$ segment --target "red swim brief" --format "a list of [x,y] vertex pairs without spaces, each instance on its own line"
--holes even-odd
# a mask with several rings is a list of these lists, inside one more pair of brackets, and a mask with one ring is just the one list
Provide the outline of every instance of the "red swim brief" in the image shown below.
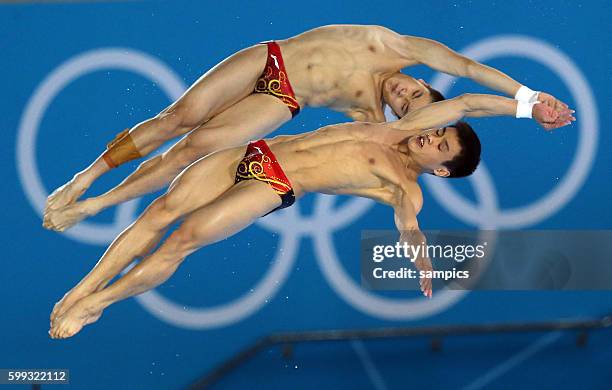
[[284,173],[278,161],[264,140],[261,140],[249,143],[244,157],[238,165],[235,178],[235,183],[247,180],[255,180],[265,182],[281,197],[282,204],[273,211],[291,206],[295,201],[295,195],[291,183]]
[[267,63],[262,74],[256,83],[254,93],[262,93],[274,96],[281,100],[290,109],[293,118],[299,113],[300,107],[292,88],[287,75],[279,45],[273,41],[261,42],[266,44],[268,49]]

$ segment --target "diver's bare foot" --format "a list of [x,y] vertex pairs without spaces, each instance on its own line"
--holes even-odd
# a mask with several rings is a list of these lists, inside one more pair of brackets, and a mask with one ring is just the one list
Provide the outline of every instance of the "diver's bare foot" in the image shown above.
[[69,309],[78,301],[95,292],[98,289],[86,287],[82,285],[77,285],[72,289],[65,294],[54,306],[52,312],[50,316],[50,322],[53,323],[57,318],[65,313]]
[[81,330],[86,325],[96,322],[102,316],[102,309],[90,295],[80,300],[60,316],[53,322],[49,331],[50,337],[55,339],[62,338],[68,338],[73,336]]
[[63,231],[79,222],[85,218],[94,214],[89,202],[85,200],[83,201],[68,205],[58,209],[51,210],[45,215],[43,225],[47,229],[58,231]]
[[56,189],[53,193],[48,196],[45,208],[45,214],[52,210],[63,207],[77,200],[87,189],[88,185],[82,177],[84,176],[76,175],[71,181]]

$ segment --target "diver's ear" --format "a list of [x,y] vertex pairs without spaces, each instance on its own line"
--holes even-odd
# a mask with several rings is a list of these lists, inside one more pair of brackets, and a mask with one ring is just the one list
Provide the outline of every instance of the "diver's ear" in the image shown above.
[[450,173],[448,169],[446,168],[438,168],[433,171],[433,174],[439,177],[446,177],[450,176]]
[[431,86],[426,82],[422,79],[418,79],[418,81],[425,85],[426,87],[430,88]]

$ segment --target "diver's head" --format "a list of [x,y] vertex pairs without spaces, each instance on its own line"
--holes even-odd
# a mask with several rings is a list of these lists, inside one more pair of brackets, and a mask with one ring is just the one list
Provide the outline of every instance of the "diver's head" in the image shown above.
[[443,177],[464,177],[470,175],[480,163],[481,145],[478,137],[469,124],[460,121],[454,124],[443,128],[424,130],[410,137],[407,143],[411,159],[420,167],[421,171]]
[[445,99],[440,92],[434,89],[422,79],[415,79],[407,75],[397,72],[385,80],[382,87],[382,96],[385,103],[390,106],[396,116],[399,118],[403,117],[407,112],[417,109],[431,103]]

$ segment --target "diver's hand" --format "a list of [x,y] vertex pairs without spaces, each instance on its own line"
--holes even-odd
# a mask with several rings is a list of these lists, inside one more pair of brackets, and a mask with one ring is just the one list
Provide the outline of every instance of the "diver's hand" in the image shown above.
[[[430,259],[426,258],[420,257],[414,263],[416,267],[419,271],[419,277],[421,271],[425,272],[432,271],[433,269]],[[424,277],[419,280],[421,290],[425,296],[431,298],[432,296],[432,279],[430,278]]]
[[[410,261],[412,261],[418,272],[420,288],[424,296],[431,298],[432,294],[432,277],[421,277],[421,272],[433,271],[431,260],[427,257],[417,255],[415,259],[411,258]],[[400,241],[402,243],[407,243],[411,245],[416,242],[424,242],[426,237],[417,229],[412,230],[401,230]]]
[[569,109],[568,105],[549,94],[540,91],[537,97],[537,101],[543,103],[559,112],[564,109]]
[[[566,107],[562,107],[557,105],[551,107],[548,103],[541,102],[534,105],[532,109],[532,118],[538,122],[544,129],[551,130],[571,124],[571,123],[577,119],[572,115],[575,111]],[[553,102],[550,104],[557,104]]]

